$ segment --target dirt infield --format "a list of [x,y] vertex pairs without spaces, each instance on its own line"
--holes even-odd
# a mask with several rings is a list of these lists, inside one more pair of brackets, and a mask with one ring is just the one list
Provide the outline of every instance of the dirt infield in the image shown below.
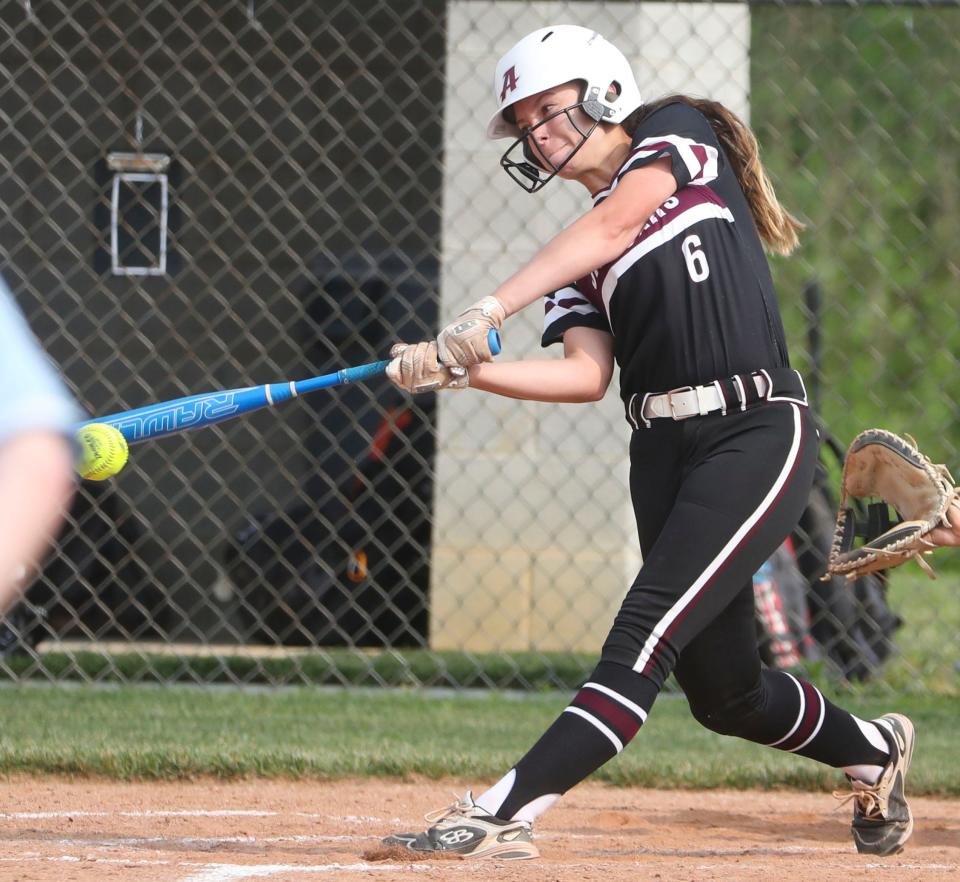
[[653,791],[584,784],[546,814],[536,831],[542,859],[534,862],[369,862],[362,858],[386,831],[419,827],[422,812],[452,802],[451,790],[464,790],[459,782],[402,783],[366,781],[296,783],[275,781],[168,783],[126,783],[17,778],[4,780],[0,822],[0,880],[7,882],[100,882],[233,882],[256,879],[284,882],[339,879],[468,880],[612,882],[650,880],[848,880],[852,877],[904,880],[960,879],[960,801],[919,798],[912,800],[916,821],[916,834],[902,855],[884,860],[856,855],[849,837],[848,807],[837,810],[830,795],[786,792]]

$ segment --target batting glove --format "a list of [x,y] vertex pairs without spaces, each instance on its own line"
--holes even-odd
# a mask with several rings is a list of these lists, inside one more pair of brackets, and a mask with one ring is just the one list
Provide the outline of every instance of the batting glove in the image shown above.
[[463,312],[440,332],[437,339],[439,358],[443,364],[465,366],[494,360],[488,341],[488,334],[491,329],[499,330],[506,316],[504,308],[494,296],[487,296],[471,306]]
[[390,350],[391,361],[386,370],[387,376],[400,388],[412,393],[430,392],[448,389],[458,390],[469,387],[469,378],[466,368],[458,366],[446,366],[438,362],[437,342],[422,342],[415,344],[396,343]]

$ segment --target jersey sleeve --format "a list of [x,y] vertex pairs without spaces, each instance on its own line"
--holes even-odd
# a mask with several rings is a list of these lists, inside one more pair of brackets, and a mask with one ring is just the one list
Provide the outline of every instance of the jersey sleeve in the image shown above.
[[74,423],[84,416],[40,346],[18,308],[7,286],[0,280],[0,377],[5,387],[4,398],[0,408],[0,443],[23,431],[48,430],[70,435]]
[[641,123],[635,135],[630,154],[616,176],[617,182],[630,171],[642,167],[662,158],[669,158],[678,189],[691,185],[707,185],[718,177],[721,158],[717,140],[709,121],[698,110],[681,102],[666,105]]
[[541,345],[545,347],[562,341],[565,332],[572,327],[586,327],[610,332],[610,326],[605,316],[601,314],[593,303],[574,286],[569,286],[544,297],[544,321]]

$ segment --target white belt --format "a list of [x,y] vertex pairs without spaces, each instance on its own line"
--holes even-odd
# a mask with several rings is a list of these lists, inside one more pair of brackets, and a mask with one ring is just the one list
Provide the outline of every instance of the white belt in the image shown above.
[[[713,384],[679,388],[662,394],[648,395],[643,402],[642,415],[643,419],[664,418],[680,420],[721,410],[733,409],[737,407],[737,403],[725,401],[718,384]],[[764,398],[767,394],[769,387],[768,379],[762,374],[753,374],[752,379],[760,398]]]

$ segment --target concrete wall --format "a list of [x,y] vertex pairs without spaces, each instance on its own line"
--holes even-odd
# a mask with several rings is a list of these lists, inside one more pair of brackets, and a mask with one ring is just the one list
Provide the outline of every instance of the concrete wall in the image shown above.
[[[629,431],[614,384],[602,402],[588,405],[557,405],[515,401],[472,391],[439,395],[438,447],[431,594],[431,644],[434,649],[501,650],[593,650],[598,648],[641,561],[627,486]],[[633,64],[642,93],[647,100],[675,91],[715,97],[746,117],[748,106],[750,21],[746,4],[596,3],[517,3],[456,0],[448,5],[448,47],[444,134],[445,165],[441,273],[441,318],[444,323],[467,304],[491,292],[561,228],[591,206],[583,188],[556,180],[538,194],[527,195],[500,170],[497,161],[510,142],[484,140],[484,126],[494,107],[492,75],[498,58],[522,35],[545,25],[569,23],[594,27],[621,48]],[[539,345],[542,311],[536,304],[506,323],[503,359],[560,357],[559,346],[544,352]]]

